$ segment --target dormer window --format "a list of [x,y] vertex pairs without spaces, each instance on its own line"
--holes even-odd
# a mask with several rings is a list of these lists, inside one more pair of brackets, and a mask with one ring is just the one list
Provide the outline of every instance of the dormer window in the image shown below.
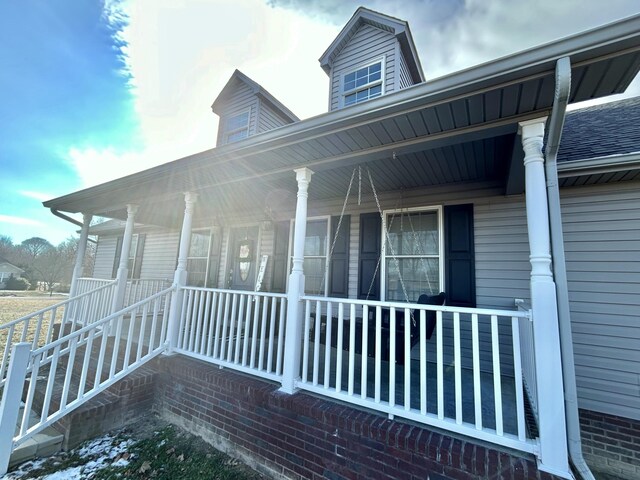
[[343,77],[343,84],[344,106],[347,106],[365,101],[382,95],[383,91],[383,61],[380,60],[375,63],[359,68],[357,70],[347,73]]
[[237,115],[229,117],[225,122],[224,144],[227,144],[241,140],[247,137],[249,132],[250,109],[246,111]]

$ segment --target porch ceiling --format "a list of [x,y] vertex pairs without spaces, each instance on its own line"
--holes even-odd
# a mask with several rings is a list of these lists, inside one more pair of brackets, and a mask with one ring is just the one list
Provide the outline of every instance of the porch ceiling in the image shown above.
[[46,207],[68,212],[85,212],[115,218],[124,218],[124,204],[140,203],[137,222],[165,225],[177,225],[182,217],[182,191],[197,191],[216,210],[240,209],[264,205],[266,196],[280,191],[284,196],[294,194],[296,186],[291,169],[306,166],[315,171],[311,195],[320,198],[343,197],[353,165],[367,165],[381,191],[467,181],[505,179],[510,166],[518,121],[547,115],[552,107],[555,86],[554,71],[557,59],[569,56],[572,63],[572,86],[570,101],[577,102],[623,92],[640,69],[640,15],[619,22],[427,82],[360,104],[272,130],[237,143],[216,148],[103,184],[45,202]]

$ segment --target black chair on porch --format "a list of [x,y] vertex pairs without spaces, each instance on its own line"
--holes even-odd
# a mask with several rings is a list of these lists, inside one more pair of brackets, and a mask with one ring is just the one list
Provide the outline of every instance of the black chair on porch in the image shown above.
[[[395,314],[396,318],[395,327],[395,360],[397,364],[403,365],[405,360],[405,313],[403,309],[396,309]],[[382,334],[383,338],[382,355],[382,360],[390,360],[390,344],[391,340],[390,331],[390,309],[382,309]],[[420,311],[416,309],[411,312],[410,319],[410,350],[418,343],[420,337]],[[435,295],[421,294],[416,303],[422,305],[428,305],[441,306],[445,304],[446,296],[444,292]],[[437,313],[428,309],[425,313],[426,319],[426,324],[425,341],[431,338],[437,322]]]

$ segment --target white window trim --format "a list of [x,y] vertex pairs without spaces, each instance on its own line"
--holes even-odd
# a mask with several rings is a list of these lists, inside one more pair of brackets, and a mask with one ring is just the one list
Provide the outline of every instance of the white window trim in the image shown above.
[[[367,89],[380,84],[381,86],[381,94],[378,98],[385,95],[385,89],[386,83],[385,79],[386,73],[386,58],[384,55],[371,61],[359,65],[345,72],[341,75],[341,79],[340,90],[341,90],[340,101],[341,107],[345,107],[345,97],[359,91]],[[344,90],[345,78],[348,75],[361,69],[377,64],[377,62],[381,64],[381,79],[346,91]],[[348,106],[356,105],[359,103],[349,104]],[[372,100],[370,98],[364,101]]]
[[191,234],[195,233],[208,231],[209,233],[207,251],[206,257],[196,256],[190,256],[188,251],[187,258],[187,266],[189,260],[202,259],[206,260],[205,277],[204,288],[208,287],[207,283],[209,276],[210,262],[212,242],[213,236],[213,227],[202,227],[200,228],[192,228]]
[[[231,115],[224,119],[224,129],[222,139],[223,137],[223,144],[227,144],[231,142],[228,141],[229,136],[233,134],[246,129],[247,131],[247,137],[249,136],[249,132],[251,121],[251,107],[246,109],[232,115]],[[229,120],[235,117],[238,117],[247,113],[247,122],[245,126],[239,127],[231,130],[227,129],[227,125]],[[236,140],[230,143],[234,143],[241,140]]]
[[[139,234],[136,233],[132,235],[131,243],[129,251],[129,255],[127,259],[127,269],[128,267],[127,278],[129,280],[139,280],[132,277],[136,269],[137,253],[138,248],[139,244]],[[129,268],[129,262],[131,262],[131,268]]]
[[[326,259],[324,272],[325,280],[324,291],[323,296],[328,296],[329,288],[329,253],[330,245],[333,240],[331,237],[331,215],[323,215],[321,216],[307,217],[307,223],[310,221],[326,220],[327,224],[327,239],[324,258]],[[290,229],[288,252],[288,272],[291,272],[292,267],[293,247],[295,228],[295,219],[290,219]],[[322,258],[322,256],[305,256],[303,251],[303,258]],[[286,286],[288,292],[289,274],[287,275]]]
[[[387,245],[386,247],[387,239],[386,235],[387,227],[387,218],[389,214],[400,213],[437,212],[438,216],[438,233],[439,265],[439,290],[442,291],[444,287],[444,227],[443,208],[440,204],[435,206],[426,206],[384,210],[383,213],[381,238],[381,252],[380,265],[381,274],[380,283],[380,297],[381,301],[386,301],[386,262],[387,258],[386,253]],[[396,255],[396,258],[400,258],[405,257],[402,255]],[[406,257],[416,257],[412,255]]]

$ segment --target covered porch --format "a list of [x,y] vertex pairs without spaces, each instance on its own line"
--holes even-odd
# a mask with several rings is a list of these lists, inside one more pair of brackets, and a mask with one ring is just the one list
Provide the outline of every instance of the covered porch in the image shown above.
[[[45,203],[50,209],[86,214],[82,236],[85,242],[92,214],[126,221],[115,287],[109,303],[113,316],[126,307],[128,260],[136,222],[181,232],[170,300],[158,284],[166,299],[158,309],[166,336],[165,353],[188,356],[278,383],[285,395],[303,391],[460,434],[537,456],[540,469],[569,479],[556,292],[551,262],[548,197],[543,138],[557,147],[566,104],[623,91],[637,70],[639,54],[631,36],[605,29],[588,37],[590,48],[578,48],[574,39],[526,52],[339,111],[320,116]],[[190,275],[191,253],[199,229],[219,232],[219,256],[209,264],[200,287]],[[442,291],[447,296],[444,306],[418,303],[420,293],[434,295]],[[129,320],[136,322],[131,308],[144,308],[144,298],[128,307]],[[434,332],[428,336],[429,318],[435,318]],[[83,283],[75,276],[73,294]],[[466,237],[451,233],[467,229]],[[569,90],[567,78],[577,79]]]

